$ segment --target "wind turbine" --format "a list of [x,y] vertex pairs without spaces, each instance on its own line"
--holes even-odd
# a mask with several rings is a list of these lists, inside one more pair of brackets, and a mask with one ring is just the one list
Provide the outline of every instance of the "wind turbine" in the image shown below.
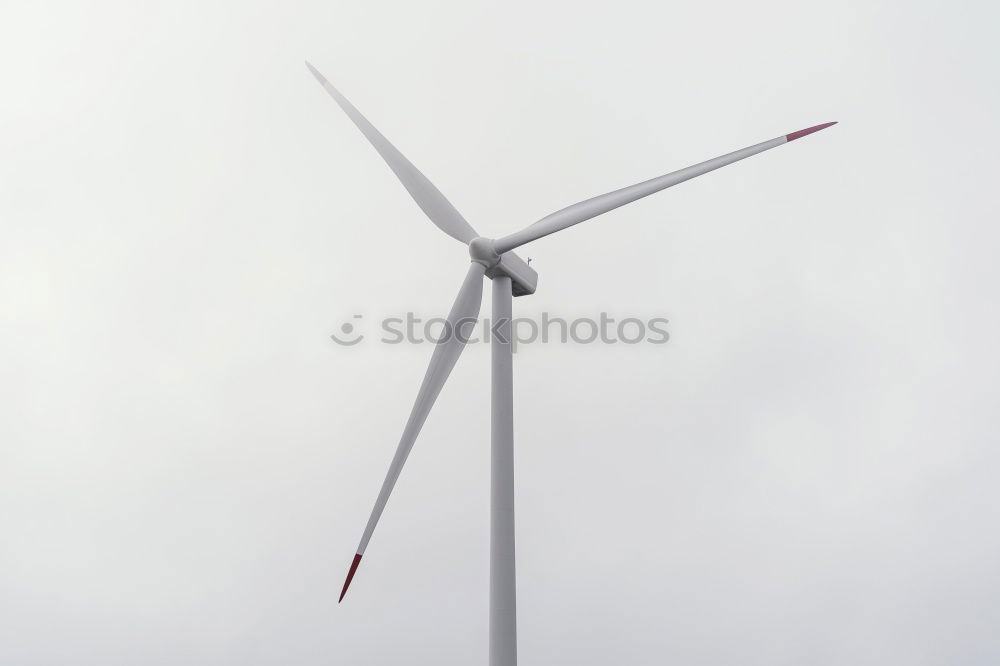
[[475,323],[481,309],[483,276],[493,279],[493,320],[496,334],[492,337],[491,446],[490,666],[515,666],[516,658],[512,352],[511,337],[512,297],[533,294],[537,285],[537,272],[512,251],[521,246],[677,184],[836,124],[829,122],[787,134],[639,183],[565,207],[514,233],[495,239],[481,237],[440,191],[369,122],[319,71],[306,61],[307,67],[383,158],[424,213],[443,231],[468,246],[471,262],[447,319],[446,336],[436,345],[416,399],[350,567],[340,597],[341,602],[352,581],[378,521],[414,443],[440,391],[469,339],[464,329]]

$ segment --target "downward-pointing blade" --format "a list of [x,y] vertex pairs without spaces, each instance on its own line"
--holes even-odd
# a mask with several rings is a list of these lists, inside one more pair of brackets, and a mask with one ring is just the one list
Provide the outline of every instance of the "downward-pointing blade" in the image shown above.
[[306,61],[306,66],[365,136],[393,171],[418,205],[436,226],[449,235],[466,244],[479,235],[457,210],[431,182],[403,155],[316,69]]
[[413,445],[440,391],[463,350],[480,311],[482,296],[482,280],[486,269],[480,263],[472,263],[447,318],[448,325],[443,339],[437,343],[410,415],[358,547],[340,596],[342,601],[353,578],[369,541]]
[[778,137],[647,181],[586,200],[567,207],[545,217],[526,228],[497,240],[494,245],[496,251],[502,254],[531,241],[561,230],[677,184],[823,129],[837,123],[833,122],[819,125]]

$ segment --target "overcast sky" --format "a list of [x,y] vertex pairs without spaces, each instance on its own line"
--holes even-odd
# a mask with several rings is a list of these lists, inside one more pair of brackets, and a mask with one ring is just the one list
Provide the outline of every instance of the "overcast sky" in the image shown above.
[[422,664],[486,663],[489,446],[488,347],[469,347],[432,412],[344,604],[335,600],[429,357],[428,345],[335,344],[328,336],[349,320],[371,333],[377,318],[410,310],[427,317],[446,313],[467,266],[466,250],[429,224],[376,154],[302,66],[311,60],[436,184],[483,235],[503,235],[573,202],[817,123],[838,119],[838,126],[654,196],[525,247],[541,277],[537,295],[514,300],[517,315],[665,317],[667,345],[526,345],[515,357],[519,638],[521,664],[888,665],[986,664],[1000,662],[1000,456],[997,433],[998,140],[997,8],[985,2],[504,2],[6,2],[0,11],[0,662],[14,666]]

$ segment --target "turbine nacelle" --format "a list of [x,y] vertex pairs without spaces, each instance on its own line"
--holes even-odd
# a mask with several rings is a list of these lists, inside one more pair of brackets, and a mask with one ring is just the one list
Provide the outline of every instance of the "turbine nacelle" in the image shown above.
[[512,292],[515,297],[533,294],[536,290],[538,278],[537,272],[525,261],[512,251],[501,254],[497,252],[495,240],[483,237],[475,237],[468,243],[469,251],[472,262],[481,264],[486,270],[485,277],[494,278],[500,276],[509,277],[512,282]]

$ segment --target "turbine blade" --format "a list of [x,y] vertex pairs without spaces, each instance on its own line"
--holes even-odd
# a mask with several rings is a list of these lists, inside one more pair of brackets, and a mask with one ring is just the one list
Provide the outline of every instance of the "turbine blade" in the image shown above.
[[358,547],[340,596],[340,602],[344,598],[379,519],[413,445],[441,389],[465,347],[472,326],[480,312],[485,267],[473,261],[447,318],[448,326],[445,338],[436,345],[413,407]]
[[494,246],[498,253],[507,252],[524,244],[574,225],[677,184],[828,127],[837,123],[831,122],[790,133],[671,173],[574,204],[549,215],[522,230],[496,240]]
[[436,226],[449,235],[466,244],[479,235],[437,188],[364,117],[325,77],[307,61],[306,66],[320,83],[360,130],[389,166],[418,205]]

